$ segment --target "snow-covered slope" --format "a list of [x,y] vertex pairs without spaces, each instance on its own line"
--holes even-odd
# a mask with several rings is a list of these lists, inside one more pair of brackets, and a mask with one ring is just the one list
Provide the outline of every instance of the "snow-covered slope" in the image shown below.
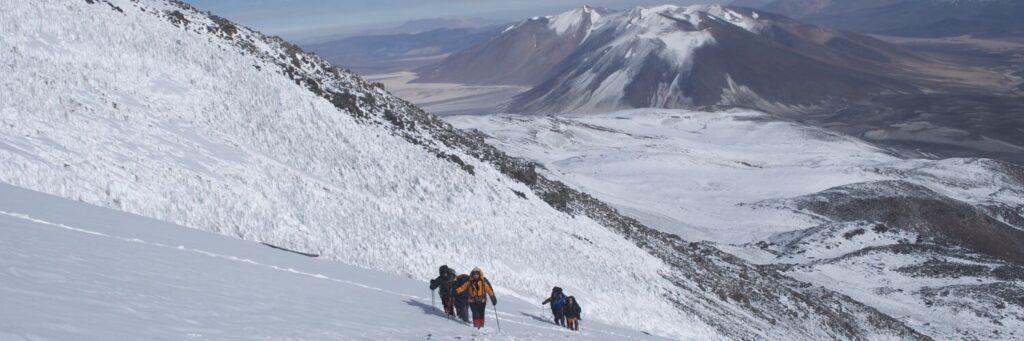
[[[506,152],[539,161],[550,175],[596,196],[645,224],[691,239],[735,245],[723,247],[754,262],[779,265],[789,275],[842,292],[877,308],[938,339],[960,338],[1007,339],[1021,327],[1023,307],[1017,296],[1024,291],[1021,263],[1024,243],[1024,169],[985,159],[924,160],[899,158],[858,140],[794,123],[779,121],[765,114],[748,110],[701,112],[681,110],[644,109],[602,114],[545,116],[522,115],[456,116],[445,118],[458,127],[478,130]],[[979,265],[965,270],[955,266],[962,263]],[[952,292],[963,294],[958,298],[946,297]]]
[[[576,335],[546,321],[548,313],[534,304],[514,299],[502,299],[499,303],[500,333],[493,312],[488,312],[488,326],[480,332],[444,317],[432,303],[426,283],[338,263],[291,254],[257,244],[0,184],[0,269],[0,338],[5,340],[38,339],[71,340],[249,340],[258,339],[381,340],[463,339],[493,340],[551,339]],[[642,333],[611,327],[587,320],[579,337],[597,340],[658,339]]]
[[846,339],[890,337],[921,338],[917,333],[885,315],[835,293],[792,280],[729,255],[709,245],[688,242],[625,217],[598,200],[537,173],[537,165],[507,155],[349,73],[276,38],[270,38],[179,3],[160,0],[0,2],[0,48],[6,55],[0,66],[0,146],[0,181],[39,191],[186,226],[323,254],[326,259],[420,280],[430,278],[442,262],[460,269],[482,266],[504,297],[537,300],[556,284],[586,299],[588,319],[677,338],[757,338]]

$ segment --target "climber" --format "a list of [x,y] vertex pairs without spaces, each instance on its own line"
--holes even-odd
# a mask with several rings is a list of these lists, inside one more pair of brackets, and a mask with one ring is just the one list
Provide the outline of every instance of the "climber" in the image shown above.
[[574,296],[570,296],[566,299],[566,303],[563,309],[563,314],[566,320],[567,326],[570,330],[579,331],[579,321],[581,318],[581,308],[578,303]]
[[469,322],[469,316],[468,312],[469,308],[469,292],[457,293],[456,289],[470,280],[470,276],[465,274],[458,275],[454,284],[451,289],[451,294],[454,299],[456,312],[460,320],[467,323]]
[[565,317],[563,313],[566,301],[566,297],[563,292],[562,288],[556,286],[552,290],[551,295],[540,304],[544,305],[549,303],[555,324],[565,327],[566,325]]
[[468,292],[470,309],[471,309],[473,318],[473,326],[479,329],[484,326],[486,307],[488,295],[493,305],[496,305],[496,298],[491,285],[484,276],[480,268],[475,268],[471,271],[469,280],[456,289],[457,294]]
[[455,316],[454,308],[454,297],[451,295],[453,286],[455,279],[454,270],[450,269],[447,265],[442,265],[439,269],[439,276],[436,278],[430,281],[430,289],[433,290],[437,289],[444,308],[444,312],[449,316]]

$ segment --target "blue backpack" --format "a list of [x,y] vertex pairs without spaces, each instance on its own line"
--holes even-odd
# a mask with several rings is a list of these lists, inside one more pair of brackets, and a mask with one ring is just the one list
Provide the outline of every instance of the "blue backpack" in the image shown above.
[[552,307],[555,309],[560,310],[564,307],[567,302],[567,298],[563,293],[559,292],[555,294],[555,298],[552,302]]

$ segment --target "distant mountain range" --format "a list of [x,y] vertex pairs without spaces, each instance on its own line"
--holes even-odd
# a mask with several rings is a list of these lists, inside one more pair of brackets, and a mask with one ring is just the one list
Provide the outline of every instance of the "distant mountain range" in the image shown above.
[[858,32],[899,36],[938,37],[966,35],[985,36],[1018,36],[1024,32],[1024,2],[1017,0],[864,0],[850,1],[828,0],[736,0],[732,5],[753,7],[799,19],[805,22]]
[[535,86],[531,90],[515,98],[508,107],[514,112],[576,112],[643,107],[684,107],[726,104],[765,107],[794,107],[815,105],[834,98],[863,98],[876,93],[918,93],[924,91],[921,86],[892,75],[905,70],[911,63],[928,63],[925,59],[895,46],[865,36],[805,25],[784,17],[746,9],[714,6],[661,6],[617,12],[589,7],[580,8],[554,16],[531,18],[511,27],[487,43],[453,55],[439,63],[419,69],[420,81],[478,84],[506,84]]
[[471,29],[488,27],[493,26],[501,26],[509,22],[505,20],[465,17],[467,18],[433,18],[409,20],[395,27],[369,30],[361,32],[359,36],[383,35],[406,34],[413,34],[420,33],[442,29]]
[[436,62],[454,52],[465,50],[472,46],[485,42],[501,32],[507,26],[486,26],[484,27],[472,27],[438,28],[422,32],[375,35],[360,35],[304,45],[304,48],[326,59],[335,65],[347,68],[359,73],[370,74],[412,69]]
[[687,108],[717,106],[749,107],[858,136],[909,152],[953,156],[984,156],[1024,162],[1024,105],[1012,75],[956,65],[866,35],[801,23],[787,17],[756,9],[718,5],[678,6],[667,5],[614,11],[586,6],[552,16],[530,18],[505,29],[491,40],[418,69],[419,82],[442,83],[526,85],[531,89],[512,98],[505,106],[507,112],[538,114],[603,112],[632,108]]

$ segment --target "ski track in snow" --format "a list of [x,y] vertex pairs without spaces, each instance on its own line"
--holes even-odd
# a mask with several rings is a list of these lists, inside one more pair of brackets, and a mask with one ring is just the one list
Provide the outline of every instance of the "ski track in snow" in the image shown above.
[[[351,280],[343,279],[321,273],[305,271],[292,266],[282,266],[224,253],[208,248],[196,248],[187,246],[150,241],[145,239],[102,232],[94,229],[73,226],[36,217],[30,214],[8,211],[6,206],[1,208],[0,215],[32,223],[30,226],[50,227],[89,236],[160,249],[172,252],[184,252],[227,261],[238,265],[218,265],[228,272],[230,268],[222,267],[253,266],[284,274],[278,275],[263,273],[262,280],[272,280],[274,277],[296,275],[313,280],[322,280],[346,285],[359,290],[368,290],[396,297],[396,300],[409,299],[417,301],[424,307],[431,302],[430,298],[405,293]],[[489,329],[482,331],[473,331],[468,336],[475,338],[480,337],[506,339],[533,338],[542,337],[547,338],[559,335],[604,339],[619,339],[648,338],[649,336],[636,334],[630,335],[592,323],[586,324],[583,333],[577,334],[562,328],[551,325],[538,324],[536,315],[530,315],[522,308],[531,306],[505,298],[504,302],[512,302],[501,305],[516,312],[512,313],[505,311],[497,312],[501,317],[501,323],[522,326],[540,333],[526,332],[513,326],[510,331],[498,332]],[[98,214],[103,220],[102,224],[117,224],[132,231],[150,231],[149,226],[124,226],[141,224],[136,221],[125,222],[124,213],[108,211]],[[0,193],[8,200],[24,199],[45,205],[45,201],[39,201],[40,194],[23,195],[23,190],[15,190],[5,185],[0,184]],[[283,257],[300,260],[294,265],[321,261],[313,259],[307,259],[291,256],[270,248],[264,248],[254,243],[248,246],[262,254],[272,256],[272,258]],[[200,232],[189,231],[182,227],[173,227],[173,230],[151,231],[165,236],[177,234],[176,230],[195,235],[187,238],[222,238]],[[61,210],[64,219],[74,220],[75,212],[83,212],[100,211],[100,208],[92,208],[80,203],[73,203],[79,207]],[[391,336],[397,339],[407,339],[418,333],[419,325],[406,325],[406,332]],[[358,330],[342,330],[336,331],[347,338],[368,338],[371,334],[360,334]],[[17,338],[17,333],[5,336],[4,332],[14,332],[17,328],[13,330],[4,327],[4,323],[0,323],[0,339]],[[206,283],[202,280],[194,280],[189,282],[193,290],[200,290]],[[6,226],[0,229],[1,234],[17,233],[20,227]],[[0,285],[0,290],[4,289],[17,291],[16,281]],[[465,332],[453,331],[449,328],[450,335],[434,335],[439,338],[454,338]],[[13,303],[5,303],[10,309],[32,309]],[[60,329],[74,330],[80,327],[73,323]],[[190,338],[203,337],[203,333],[188,333]],[[12,267],[7,271],[12,271],[15,276],[23,270],[15,270],[19,267]],[[87,245],[96,243],[86,240],[79,240],[75,242]],[[444,317],[442,321],[458,325],[462,324]],[[377,327],[391,327],[387,321],[382,321]],[[418,286],[426,287],[426,283],[410,281]],[[152,334],[151,336],[160,339],[167,335]],[[207,242],[208,246],[215,247],[221,244]],[[81,300],[88,300],[88,295],[75,298]],[[37,330],[36,332],[47,334],[48,330]],[[490,319],[489,323],[492,329],[495,322]],[[61,200],[53,197],[44,200]],[[225,238],[233,244],[238,242]],[[32,323],[44,323],[41,321],[32,321]],[[280,295],[290,295],[286,291]],[[124,309],[136,310],[125,306]],[[108,321],[115,318],[108,316]],[[299,340],[307,337],[298,336]],[[0,260],[0,265],[6,262]],[[1,303],[7,299],[0,299]],[[412,306],[405,309],[414,309]],[[43,231],[37,231],[45,235]]]
[[159,243],[149,242],[136,238],[130,238],[105,234],[103,233],[74,227],[66,225],[33,218],[25,214],[13,213],[0,210],[1,214],[41,224],[62,228],[68,230],[106,238],[110,238],[122,241],[142,244],[156,247],[169,248],[206,255],[211,257],[227,259],[229,260],[272,269],[279,271],[288,272],[300,275],[342,283],[365,289],[373,290],[403,297],[418,299],[422,300],[424,298],[417,296],[404,294],[351,281],[331,278],[321,274],[303,272],[292,268],[284,268],[273,265],[263,264],[250,259],[221,254],[199,249],[189,248],[183,245],[180,245],[176,247]]

